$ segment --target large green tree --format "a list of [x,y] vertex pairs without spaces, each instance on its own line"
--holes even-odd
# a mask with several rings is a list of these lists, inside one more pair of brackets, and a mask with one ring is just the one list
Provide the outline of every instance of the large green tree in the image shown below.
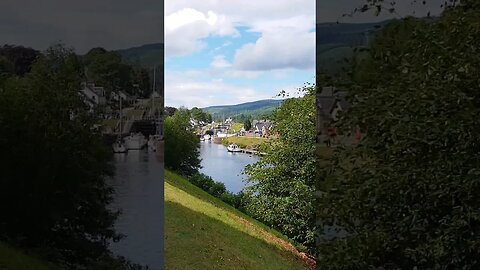
[[464,0],[457,7],[445,11],[438,20],[427,22],[409,19],[391,26],[376,41],[365,64],[360,66],[351,89],[352,108],[339,123],[339,128],[358,125],[367,133],[359,145],[339,147],[321,172],[322,194],[318,204],[322,231],[333,225],[345,232],[332,239],[323,234],[319,243],[319,267],[325,269],[477,269],[480,243],[480,170],[480,124],[478,117],[480,110],[480,88],[478,78],[480,71],[480,55],[477,45],[480,41],[480,2]]
[[38,249],[50,258],[68,265],[85,264],[107,253],[107,243],[118,236],[112,227],[117,214],[106,207],[112,200],[112,188],[106,184],[105,180],[112,172],[109,149],[104,146],[100,133],[95,130],[96,119],[92,118],[78,94],[82,68],[79,60],[73,51],[58,45],[50,48],[41,55],[33,65],[32,71],[22,78],[10,77],[0,88],[0,168],[0,237],[5,240],[27,248]]
[[165,145],[165,166],[168,168],[189,176],[195,173],[200,167],[199,149],[200,145],[200,140],[196,137],[194,128],[190,124],[190,114],[188,110],[184,108],[179,108],[173,116],[167,116],[164,121]]
[[314,224],[315,158],[315,106],[314,87],[305,87],[305,96],[301,98],[291,98],[284,101],[281,106],[273,115],[274,131],[281,135],[278,139],[268,141],[264,146],[264,150],[267,154],[258,162],[247,166],[245,171],[251,184],[246,189],[252,198],[246,208],[249,214],[280,231],[293,240],[311,250],[314,245]]

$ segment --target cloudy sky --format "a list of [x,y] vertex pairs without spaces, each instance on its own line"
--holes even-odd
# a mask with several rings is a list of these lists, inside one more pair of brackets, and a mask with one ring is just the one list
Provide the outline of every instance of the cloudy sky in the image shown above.
[[216,105],[234,104],[272,98],[282,90],[293,91],[305,83],[314,81],[315,67],[315,2],[311,0],[263,0],[259,1],[221,0],[193,1],[189,0],[179,0],[165,2],[165,106],[202,107]]
[[43,50],[53,43],[60,41],[75,48],[78,53],[84,53],[91,48],[100,46],[110,50],[126,48],[145,44],[163,42],[163,1],[155,0],[87,0],[77,1],[55,0],[0,0],[0,45],[7,43],[21,45]]

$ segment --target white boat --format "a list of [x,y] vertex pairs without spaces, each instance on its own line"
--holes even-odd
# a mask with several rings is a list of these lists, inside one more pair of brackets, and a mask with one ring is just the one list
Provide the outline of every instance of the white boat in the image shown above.
[[125,141],[125,145],[128,151],[129,150],[136,150],[144,148],[147,143],[147,141],[144,136],[144,135],[138,132],[139,133],[132,133],[124,139]]
[[200,138],[200,141],[205,141],[205,139],[202,135]]
[[227,146],[227,150],[230,152],[239,152],[243,151],[239,148],[239,146],[235,144],[229,144],[231,145]]
[[118,138],[113,145],[113,149],[114,153],[126,153],[127,151],[126,147],[125,146],[125,145],[120,138]]
[[208,134],[206,134],[202,137],[204,137],[204,140],[210,140],[211,138],[212,137]]

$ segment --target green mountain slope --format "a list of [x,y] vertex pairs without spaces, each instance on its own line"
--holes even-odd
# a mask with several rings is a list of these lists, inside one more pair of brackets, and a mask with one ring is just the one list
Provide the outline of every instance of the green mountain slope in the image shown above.
[[131,48],[116,51],[122,56],[122,58],[129,62],[133,63],[137,63],[137,62],[146,67],[151,67],[154,65],[160,65],[164,63],[164,43],[156,43],[154,44],[149,44]]
[[169,270],[180,269],[239,269],[264,269],[287,270],[306,269],[310,267],[302,256],[282,235],[249,217],[190,183],[185,179],[167,170],[165,176],[165,269]]
[[207,107],[201,109],[211,114],[214,118],[223,117],[234,117],[241,114],[254,116],[259,116],[272,113],[277,107],[279,107],[283,100],[276,100],[271,99],[267,100],[262,100],[251,102],[234,105],[214,106]]
[[355,48],[360,48],[367,47],[370,42],[374,39],[376,32],[392,21],[390,20],[374,23],[361,23],[357,24],[343,23],[321,23],[316,25],[317,62],[317,66],[324,72],[328,74],[343,74],[342,68],[347,68],[349,63],[344,60],[350,61],[355,57],[359,57],[361,58],[364,53],[358,52],[357,54]]

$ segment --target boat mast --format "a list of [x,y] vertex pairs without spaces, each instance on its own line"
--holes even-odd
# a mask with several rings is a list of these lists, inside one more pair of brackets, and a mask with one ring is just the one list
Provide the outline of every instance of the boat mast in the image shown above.
[[122,127],[122,117],[123,119],[122,114],[122,100],[121,96],[119,96],[120,102],[120,125],[119,136],[121,139],[122,130],[123,132]]
[[154,95],[155,91],[156,77],[156,68],[154,64],[153,71],[153,80],[152,91],[151,99],[152,101],[151,112],[154,116]]

